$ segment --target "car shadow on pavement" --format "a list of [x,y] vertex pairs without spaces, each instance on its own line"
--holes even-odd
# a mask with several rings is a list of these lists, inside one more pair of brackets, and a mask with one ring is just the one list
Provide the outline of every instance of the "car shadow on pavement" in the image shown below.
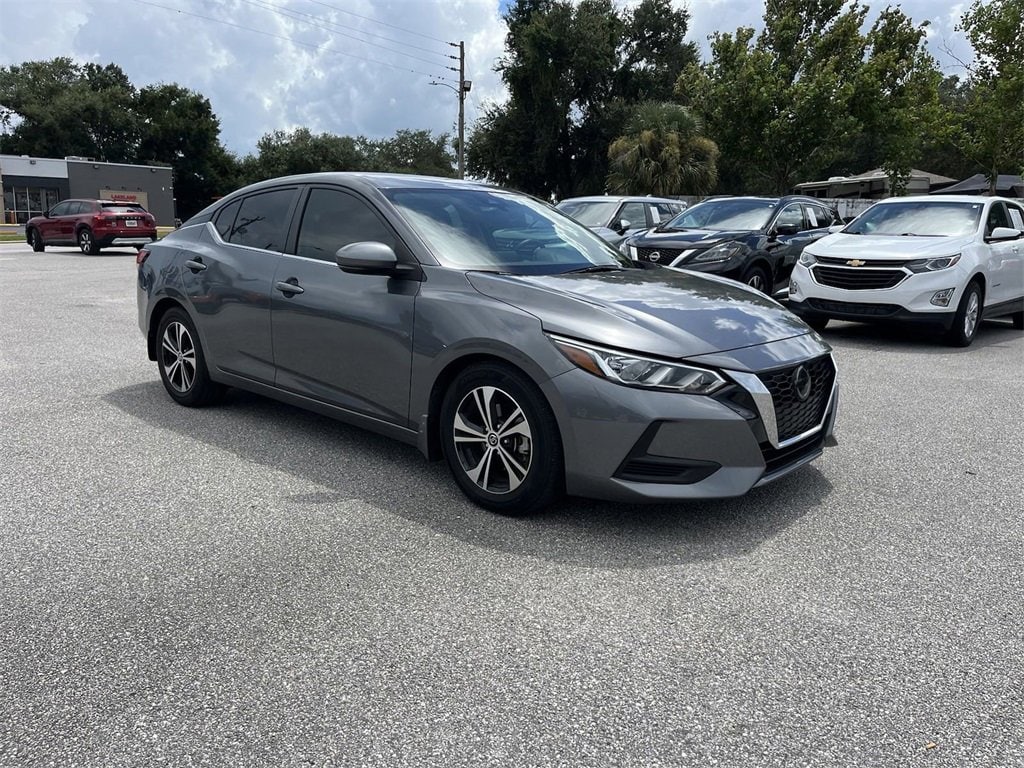
[[129,386],[112,392],[103,399],[124,412],[156,427],[231,453],[252,464],[295,476],[315,486],[305,490],[300,482],[285,501],[297,505],[331,505],[360,500],[437,532],[494,551],[593,568],[644,568],[741,556],[754,550],[821,505],[833,486],[813,464],[737,499],[650,505],[608,503],[573,497],[563,499],[539,515],[526,518],[501,517],[474,506],[459,491],[444,462],[427,462],[414,447],[263,397],[232,389],[221,406],[204,409],[185,409],[171,402],[159,381]]
[[982,321],[971,347],[953,347],[945,344],[941,331],[929,327],[910,324],[882,324],[845,322],[833,321],[820,335],[829,343],[840,341],[847,345],[871,349],[899,351],[912,349],[915,354],[942,355],[968,353],[975,348],[995,346],[1011,342],[1020,337],[1021,332],[1013,328],[1008,317]]

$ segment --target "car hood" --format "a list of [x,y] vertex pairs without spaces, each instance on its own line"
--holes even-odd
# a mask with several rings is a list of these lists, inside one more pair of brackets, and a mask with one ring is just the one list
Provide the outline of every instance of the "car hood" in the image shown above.
[[652,229],[632,239],[629,244],[641,247],[647,247],[668,246],[676,244],[682,245],[691,245],[699,248],[712,245],[719,242],[744,238],[750,235],[750,231],[743,230],[731,231],[693,229],[660,232]]
[[896,236],[862,235],[837,233],[826,236],[806,249],[812,255],[836,258],[855,258],[869,261],[873,259],[911,259],[927,257],[938,257],[952,255],[973,241],[973,236],[948,237]]
[[775,301],[732,281],[666,268],[554,275],[520,276],[473,272],[466,275],[477,292],[510,304],[539,317],[545,331],[609,346],[670,358],[683,358],[729,351],[808,334],[809,328]]

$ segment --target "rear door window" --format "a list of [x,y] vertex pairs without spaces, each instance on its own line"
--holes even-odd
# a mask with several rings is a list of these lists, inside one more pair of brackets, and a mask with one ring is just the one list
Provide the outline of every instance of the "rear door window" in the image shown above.
[[229,233],[227,240],[232,244],[273,251],[283,251],[292,207],[297,191],[294,187],[255,194],[243,199],[232,229]]
[[1015,205],[1011,204],[1007,206],[1011,222],[1012,222],[1012,227],[1019,230],[1024,231],[1024,210]]

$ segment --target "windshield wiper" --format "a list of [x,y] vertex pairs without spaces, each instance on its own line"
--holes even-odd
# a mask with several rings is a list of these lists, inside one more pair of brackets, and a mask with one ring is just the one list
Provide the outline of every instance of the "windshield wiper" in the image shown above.
[[590,266],[571,270],[561,273],[562,274],[590,273],[594,272],[613,271],[621,271],[623,267],[612,265],[592,265]]

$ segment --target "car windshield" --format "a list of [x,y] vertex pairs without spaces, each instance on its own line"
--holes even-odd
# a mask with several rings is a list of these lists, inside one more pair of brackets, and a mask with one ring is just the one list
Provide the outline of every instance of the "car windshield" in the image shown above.
[[574,201],[570,200],[559,203],[555,208],[588,227],[607,226],[617,206],[615,201]]
[[719,199],[700,203],[688,209],[671,220],[662,228],[667,229],[704,229],[721,231],[728,230],[759,230],[766,226],[776,206],[777,200]]
[[849,234],[895,236],[959,236],[972,234],[978,228],[984,203],[931,200],[887,203],[875,205],[856,218],[843,232]]
[[627,268],[630,263],[606,242],[584,227],[541,202],[522,195],[495,190],[463,189],[384,189],[383,193],[400,211],[408,222],[428,244],[439,261],[445,266],[467,270],[495,271],[516,274],[548,274],[574,271]]

